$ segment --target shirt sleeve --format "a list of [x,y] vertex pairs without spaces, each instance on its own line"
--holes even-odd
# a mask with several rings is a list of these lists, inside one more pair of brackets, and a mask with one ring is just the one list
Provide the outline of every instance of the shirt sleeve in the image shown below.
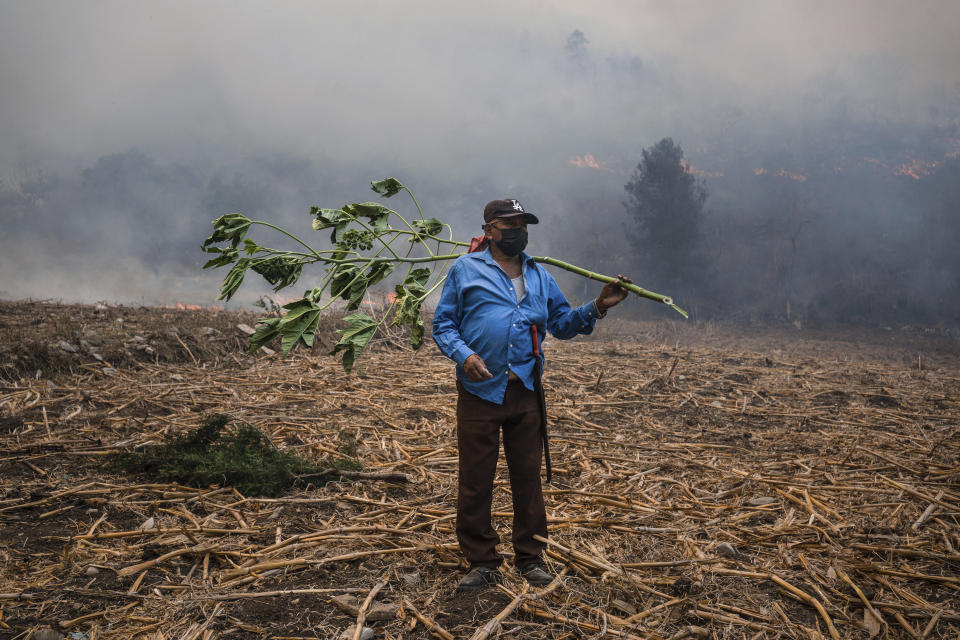
[[475,353],[466,344],[462,338],[459,329],[462,318],[462,299],[459,281],[460,277],[460,271],[459,264],[455,264],[448,275],[443,287],[440,299],[434,313],[432,328],[432,337],[444,355],[462,366],[467,358]]
[[579,334],[592,334],[597,318],[601,317],[594,301],[574,309],[570,307],[569,303],[551,275],[543,269],[548,311],[547,328],[552,335],[559,339],[570,339]]

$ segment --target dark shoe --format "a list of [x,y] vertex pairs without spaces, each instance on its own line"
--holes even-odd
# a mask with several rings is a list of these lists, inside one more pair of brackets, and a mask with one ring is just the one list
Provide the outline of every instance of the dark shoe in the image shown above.
[[540,562],[531,562],[519,568],[520,573],[529,584],[539,587],[545,586],[551,583],[554,578],[544,567]]
[[457,587],[457,591],[469,591],[484,588],[496,584],[498,580],[499,573],[498,569],[484,566],[480,566],[473,568],[462,578]]

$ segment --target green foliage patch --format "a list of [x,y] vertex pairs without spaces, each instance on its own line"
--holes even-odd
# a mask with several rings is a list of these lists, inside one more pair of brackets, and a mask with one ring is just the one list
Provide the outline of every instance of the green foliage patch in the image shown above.
[[173,482],[195,487],[207,487],[212,485],[233,486],[245,496],[276,496],[302,482],[299,477],[310,476],[310,482],[322,484],[339,478],[338,470],[356,470],[361,467],[356,460],[345,458],[311,461],[291,453],[278,450],[261,431],[245,423],[227,431],[229,417],[221,414],[213,414],[204,418],[199,428],[177,436],[168,436],[164,444],[152,446],[137,451],[117,453],[111,461],[116,470],[145,475],[156,481]]

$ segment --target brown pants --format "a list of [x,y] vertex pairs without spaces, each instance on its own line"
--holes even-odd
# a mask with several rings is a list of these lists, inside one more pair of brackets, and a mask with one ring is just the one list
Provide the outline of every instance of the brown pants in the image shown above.
[[459,475],[456,532],[461,551],[472,566],[498,567],[503,562],[495,548],[500,539],[491,525],[491,509],[494,478],[499,454],[499,435],[502,427],[504,449],[509,471],[514,513],[512,538],[516,567],[538,560],[545,544],[535,541],[533,535],[547,536],[546,518],[540,479],[542,444],[540,432],[540,412],[536,393],[526,389],[520,381],[508,382],[503,405],[498,405],[477,397],[464,390],[458,381],[457,432],[459,456]]

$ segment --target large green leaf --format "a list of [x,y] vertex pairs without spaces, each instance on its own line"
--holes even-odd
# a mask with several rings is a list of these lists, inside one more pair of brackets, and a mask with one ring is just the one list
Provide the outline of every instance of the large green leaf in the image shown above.
[[211,259],[203,265],[204,269],[223,266],[231,264],[237,260],[239,256],[237,250],[231,247],[225,248],[213,247],[209,247],[204,250],[209,253],[217,253],[221,255]]
[[248,352],[252,354],[258,349],[268,343],[281,334],[278,326],[282,318],[278,317],[266,317],[258,319],[257,328],[255,332],[250,336],[250,340]]
[[[342,264],[337,267],[336,273],[330,283],[330,294],[334,297],[340,297],[346,300],[350,300],[350,292],[353,280],[357,279],[361,268],[352,264]],[[363,280],[363,275],[358,277]]]
[[213,221],[214,231],[203,243],[202,248],[206,249],[209,245],[230,240],[233,248],[236,248],[242,240],[252,223],[247,217],[237,213],[231,213],[219,217]]
[[334,209],[315,207],[311,207],[310,212],[314,219],[312,223],[314,230],[320,230],[331,227],[349,220],[348,214],[340,209]]
[[217,300],[230,300],[242,283],[246,272],[250,266],[251,258],[240,258],[225,278],[221,287],[221,294]]
[[415,242],[422,236],[436,236],[443,230],[443,223],[436,218],[427,218],[429,219],[417,220],[413,220],[411,223],[412,226],[418,229],[421,233],[416,236],[411,237],[411,242]]
[[302,299],[283,306],[289,311],[280,320],[277,326],[281,337],[281,346],[283,355],[288,354],[291,349],[301,342],[308,347],[312,347],[319,318],[322,312],[322,308],[310,300]]
[[411,332],[411,346],[417,350],[422,344],[424,335],[424,325],[420,313],[420,309],[423,301],[414,296],[408,294],[394,302],[397,306],[393,322],[393,326],[406,324],[410,326]]
[[331,235],[331,243],[337,244],[341,243],[348,228],[353,219],[350,214],[342,209],[332,209],[312,207],[311,214],[315,216],[312,225],[315,231],[333,227]]
[[376,234],[384,233],[389,228],[388,224],[389,216],[395,212],[381,204],[372,202],[346,204],[340,209],[328,209],[316,207],[311,207],[311,213],[314,217],[312,225],[315,230],[320,230],[333,227],[331,242],[338,245],[343,241],[349,226],[355,219],[363,218],[368,219]]
[[347,307],[348,310],[356,310],[359,306],[368,288],[368,282],[365,275],[360,277],[352,284],[346,297],[348,302]]
[[431,274],[431,270],[427,268],[418,268],[412,270],[405,279],[402,286],[408,291],[418,296],[422,296],[426,293],[425,288],[427,282]]
[[358,309],[368,289],[381,281],[395,269],[395,264],[385,261],[376,261],[364,272],[364,266],[345,265],[337,274],[331,282],[331,295],[338,295],[347,301],[347,309],[352,311]]
[[342,362],[345,372],[350,373],[357,357],[369,343],[376,331],[378,324],[376,320],[363,313],[354,313],[342,318],[349,324],[346,329],[337,331],[341,334],[341,340],[334,346],[331,356],[343,351]]
[[400,192],[405,187],[399,181],[392,177],[377,181],[371,181],[371,187],[373,191],[385,197],[390,197]]
[[375,261],[370,267],[366,274],[368,286],[372,286],[377,284],[390,274],[396,267],[395,263],[384,261]]
[[369,285],[366,274],[362,272],[364,266],[347,264],[339,265],[330,285],[330,296],[339,297],[348,301],[348,310],[355,310],[359,305]]
[[424,324],[419,315],[411,330],[411,345],[415,350],[420,348],[422,346],[424,339]]
[[275,292],[296,282],[301,275],[303,264],[301,258],[289,256],[276,256],[252,264],[251,268],[265,278],[273,286]]
[[406,324],[410,325],[411,331],[411,344],[415,349],[423,345],[424,327],[420,314],[420,309],[426,292],[425,287],[431,273],[429,269],[419,268],[411,271],[402,284],[396,286],[397,297],[394,302],[395,308],[395,315],[392,323],[394,326]]
[[306,299],[316,303],[320,302],[324,294],[324,288],[320,287],[315,287],[304,292],[303,296],[305,300]]
[[388,229],[388,222],[389,216],[396,213],[382,204],[373,202],[368,202],[364,203],[355,203],[346,205],[341,209],[345,212],[352,215],[357,218],[367,218],[370,222],[374,229],[375,233],[380,234]]

